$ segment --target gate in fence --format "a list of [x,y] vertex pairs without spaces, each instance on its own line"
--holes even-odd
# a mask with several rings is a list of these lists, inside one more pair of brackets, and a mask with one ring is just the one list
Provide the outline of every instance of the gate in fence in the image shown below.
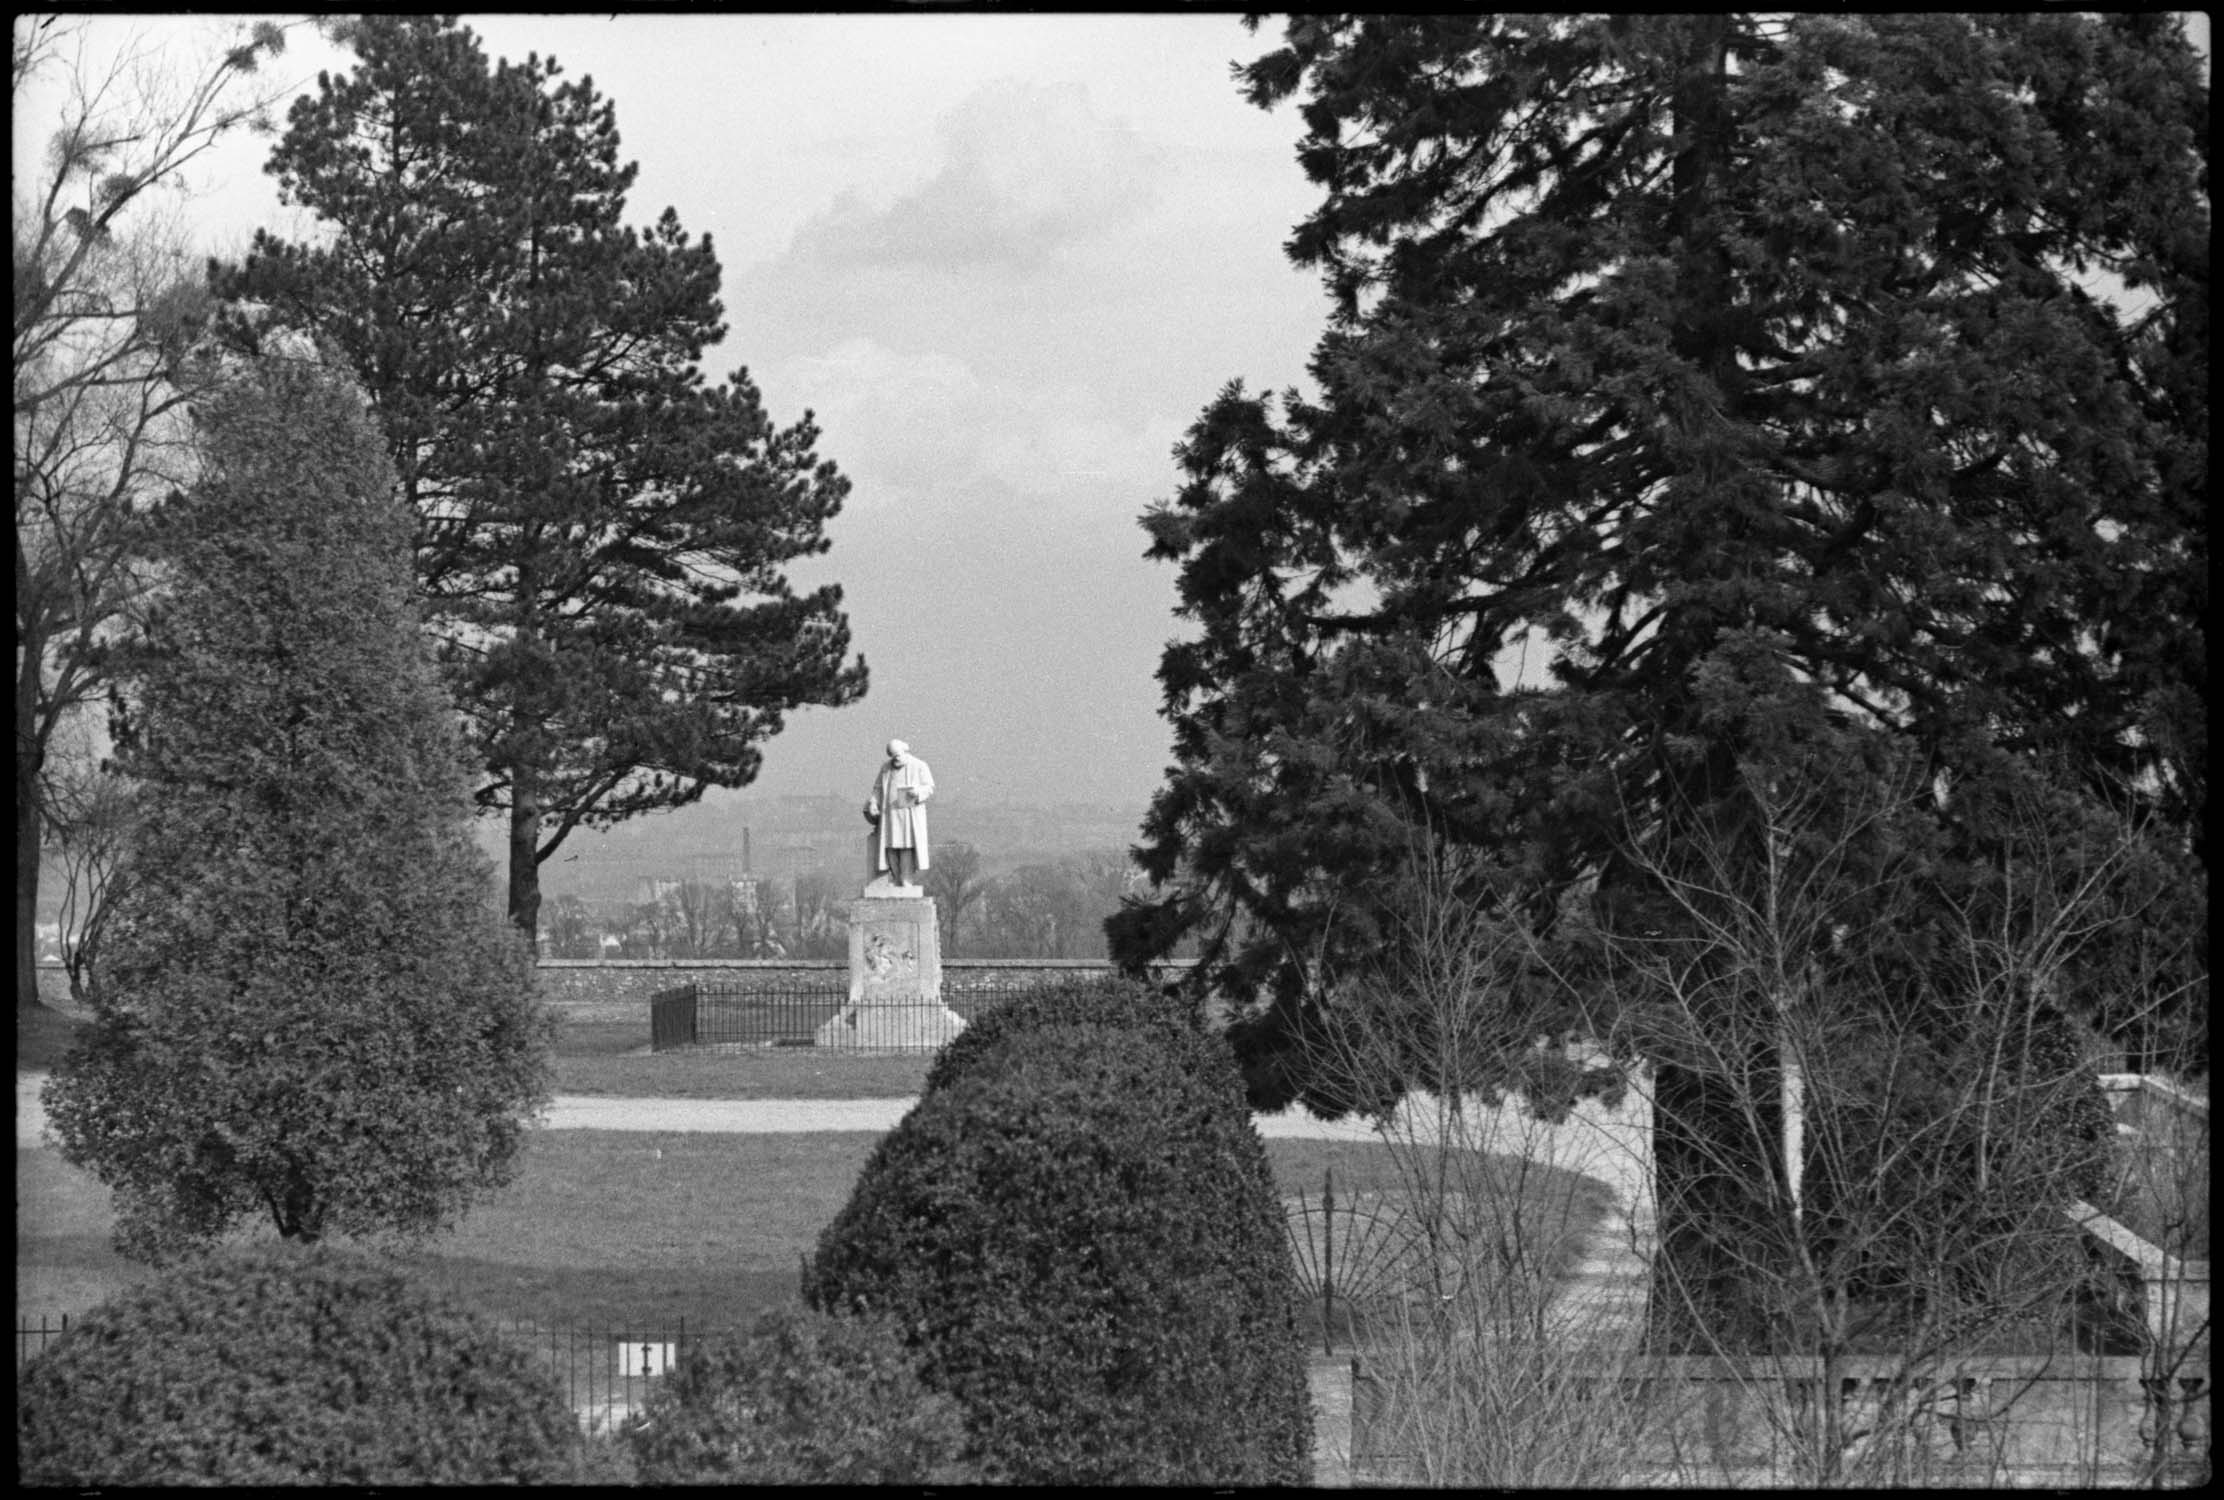
[[528,1323],[502,1323],[501,1331],[535,1354],[566,1390],[568,1402],[587,1431],[611,1430],[644,1404],[656,1381],[677,1368],[687,1352],[720,1331],[689,1327],[683,1321],[670,1328],[587,1325],[546,1326]]

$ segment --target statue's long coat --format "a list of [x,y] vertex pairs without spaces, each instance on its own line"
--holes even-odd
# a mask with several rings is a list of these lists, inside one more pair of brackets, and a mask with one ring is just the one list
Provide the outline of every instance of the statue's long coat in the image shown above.
[[[908,754],[899,761],[888,762],[881,769],[867,807],[867,814],[877,819],[876,869],[883,872],[890,870],[889,849],[907,847],[914,849],[918,870],[929,869],[929,835],[924,801],[934,793],[933,775],[924,761]],[[906,790],[918,793],[920,803],[908,806],[895,793]]]

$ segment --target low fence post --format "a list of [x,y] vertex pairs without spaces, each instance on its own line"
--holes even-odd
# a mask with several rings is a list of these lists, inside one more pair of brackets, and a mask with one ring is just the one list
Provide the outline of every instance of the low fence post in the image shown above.
[[1324,1169],[1323,1224],[1323,1329],[1325,1354],[1333,1354],[1332,1327],[1334,1293],[1333,1176],[1332,1169]]

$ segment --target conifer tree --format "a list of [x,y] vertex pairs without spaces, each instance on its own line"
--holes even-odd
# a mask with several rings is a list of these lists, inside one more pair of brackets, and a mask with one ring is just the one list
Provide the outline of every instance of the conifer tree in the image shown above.
[[[1260,399],[1233,383],[1195,424],[1180,454],[1185,487],[1145,517],[1154,556],[1180,565],[1180,614],[1196,626],[1160,667],[1177,759],[1148,816],[1141,862],[1163,891],[1114,921],[1115,956],[1138,964],[1202,933],[1211,973],[1244,1010],[1235,1031],[1259,1105],[1381,1106],[1306,1067],[1335,1026],[1335,979],[1376,961],[1415,837],[1479,853],[1475,900],[1512,899],[1539,934],[1577,908],[1601,923],[1644,920],[1647,875],[1776,772],[1786,731],[1856,745],[1932,788],[1944,857],[1975,873],[2007,857],[1979,786],[2046,781],[2062,827],[2111,809],[2157,837],[2197,906],[2205,889],[2207,88],[2177,21],[2158,15],[1508,16],[1305,16],[1240,76],[1256,105],[1302,101],[1301,161],[1324,195],[1289,243],[1336,299],[1312,365],[1319,395]],[[1537,1035],[1566,1037],[1582,1018],[1524,993],[1493,997],[1514,1060]],[[1722,1101],[1665,1067],[1659,1098],[1702,1142]],[[1420,1058],[1383,1088],[1492,1081],[1432,1078]]]
[[409,522],[361,395],[319,361],[244,361],[196,411],[201,479],[161,509],[152,559],[165,583],[161,602],[127,664],[133,709],[119,730],[120,767],[141,781],[145,820],[112,921],[95,1015],[47,1088],[46,1104],[66,1158],[116,1189],[120,1249],[158,1259],[214,1240],[239,1221],[264,1220],[285,1238],[443,1227],[509,1175],[529,1116],[547,1099],[549,1019],[533,995],[530,956],[500,915],[491,869],[472,839],[468,770],[449,705],[410,597]]
[[298,101],[268,164],[287,201],[314,212],[331,238],[295,245],[261,232],[244,264],[213,269],[215,287],[241,309],[231,328],[246,343],[272,325],[316,330],[352,362],[380,417],[401,488],[416,515],[419,586],[483,767],[478,803],[508,818],[510,917],[530,937],[539,907],[538,868],[576,827],[605,825],[754,779],[765,741],[797,706],[848,704],[866,689],[836,585],[797,595],[780,570],[789,559],[820,553],[849,483],[816,454],[813,420],[776,428],[745,369],[712,387],[696,363],[722,336],[719,265],[708,238],[693,242],[670,208],[645,232],[623,222],[635,166],[620,163],[615,111],[586,78],[566,82],[553,58],[490,66],[474,34],[450,17],[365,16],[345,28],[358,62]]

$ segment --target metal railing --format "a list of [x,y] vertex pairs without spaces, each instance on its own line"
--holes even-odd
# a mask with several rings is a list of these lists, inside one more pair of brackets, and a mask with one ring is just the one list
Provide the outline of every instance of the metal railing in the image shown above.
[[[847,964],[785,966],[718,983],[682,985],[656,993],[651,999],[651,1050],[664,1051],[696,1046],[814,1046],[818,1030],[848,1003]],[[1081,961],[975,961],[944,964],[940,1000],[926,1004],[938,1010],[945,1007],[967,1021],[999,1002],[1057,979],[1113,974],[1109,963]],[[1170,979],[1190,967],[1184,960],[1154,967],[1154,975]]]
[[730,1336],[730,1330],[691,1328],[683,1319],[670,1326],[616,1324],[544,1325],[526,1322],[499,1322],[500,1331],[533,1354],[564,1389],[568,1403],[586,1430],[609,1430],[644,1405],[656,1381],[677,1368],[687,1352],[711,1337]]
[[53,1341],[61,1336],[70,1326],[69,1314],[62,1314],[57,1321],[44,1314],[39,1315],[35,1327],[27,1316],[19,1314],[16,1341],[15,1367],[20,1370],[26,1362],[40,1353]]
[[[616,1323],[547,1326],[530,1322],[495,1320],[497,1331],[533,1356],[564,1391],[567,1403],[589,1430],[612,1426],[643,1404],[655,1381],[676,1368],[687,1350],[728,1330],[690,1326],[683,1320],[669,1326]],[[19,1313],[16,1346],[17,1371],[61,1338],[71,1326],[70,1315],[30,1317]]]

